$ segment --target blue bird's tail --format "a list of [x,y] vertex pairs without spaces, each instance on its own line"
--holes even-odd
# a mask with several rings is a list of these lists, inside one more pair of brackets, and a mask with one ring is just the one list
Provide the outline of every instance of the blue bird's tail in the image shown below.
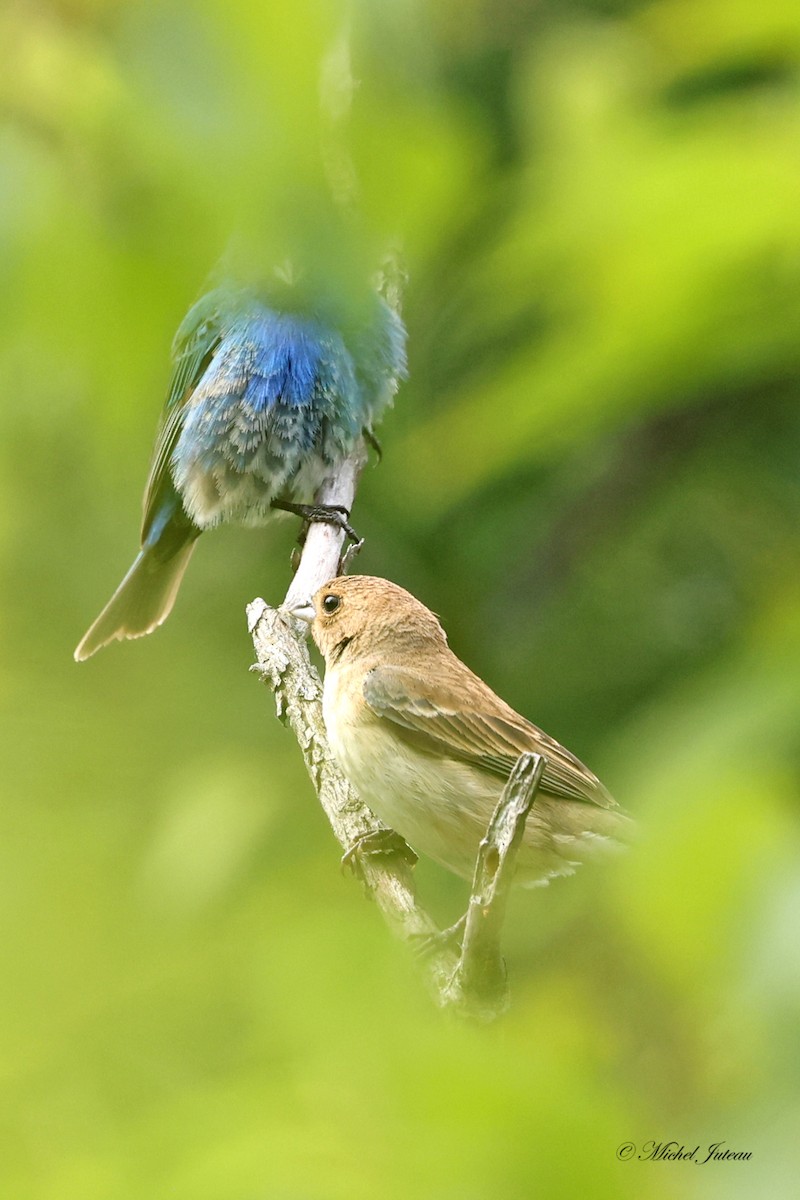
[[195,545],[196,538],[200,531],[189,527],[179,531],[172,529],[171,544],[166,554],[164,545],[158,542],[142,549],[110,600],[84,636],[74,653],[75,661],[84,661],[101,648],[114,640],[132,639],[149,634],[167,618],[173,606],[183,576]]

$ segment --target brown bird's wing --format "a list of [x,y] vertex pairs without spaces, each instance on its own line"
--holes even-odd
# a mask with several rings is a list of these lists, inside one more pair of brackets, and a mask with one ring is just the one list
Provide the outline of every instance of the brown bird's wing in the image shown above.
[[520,753],[530,751],[542,754],[547,760],[540,787],[543,792],[557,797],[594,803],[605,808],[616,808],[616,803],[598,779],[572,754],[541,730],[517,714],[470,672],[469,679],[474,685],[463,698],[455,686],[426,678],[411,670],[399,667],[376,667],[367,674],[363,687],[364,700],[376,715],[393,723],[397,734],[422,752],[455,758],[507,779]]

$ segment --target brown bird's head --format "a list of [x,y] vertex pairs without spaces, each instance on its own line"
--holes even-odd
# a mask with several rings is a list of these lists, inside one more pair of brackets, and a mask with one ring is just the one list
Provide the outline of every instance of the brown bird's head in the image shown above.
[[379,577],[353,575],[337,577],[320,588],[309,603],[292,609],[294,615],[310,622],[312,635],[328,665],[334,665],[349,646],[361,656],[390,648],[395,655],[412,654],[432,645],[446,646],[446,636],[436,616],[404,588]]

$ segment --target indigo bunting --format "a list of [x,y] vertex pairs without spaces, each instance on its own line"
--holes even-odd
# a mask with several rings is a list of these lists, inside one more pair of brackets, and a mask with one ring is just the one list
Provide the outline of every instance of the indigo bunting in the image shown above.
[[281,507],[300,512],[327,476],[352,450],[363,434],[371,442],[373,426],[391,400],[405,371],[405,330],[398,313],[376,292],[370,292],[363,310],[347,322],[332,317],[322,304],[306,304],[299,288],[275,283],[270,292],[230,286],[216,287],[193,306],[179,328],[173,346],[173,368],[144,496],[140,552],[113,596],[75,650],[75,660],[82,661],[113,640],[138,637],[151,632],[168,617],[199,534],[221,522],[261,525]]
[[528,886],[547,882],[550,877],[571,874],[577,864],[617,846],[631,823],[596,776],[570,752],[507,705],[451,651],[437,617],[408,592],[387,580],[365,576],[338,577],[321,588],[310,602],[293,607],[293,613],[311,624],[312,635],[325,659],[323,713],[331,748],[341,769],[365,803],[416,850],[470,881],[480,843],[502,789],[520,753],[532,750],[547,760],[517,859],[517,880]]

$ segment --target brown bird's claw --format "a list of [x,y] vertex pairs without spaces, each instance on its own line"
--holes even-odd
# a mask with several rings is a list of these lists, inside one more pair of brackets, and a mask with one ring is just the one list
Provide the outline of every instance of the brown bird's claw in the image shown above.
[[397,855],[412,868],[418,860],[418,856],[398,833],[388,827],[382,827],[370,831],[356,838],[341,858],[341,867],[343,871],[348,867],[358,874],[358,863],[360,858],[387,855]]
[[443,947],[451,947],[460,950],[467,918],[466,912],[452,925],[442,930],[432,934],[410,935],[415,939],[414,952],[418,957],[423,958],[437,951]]

